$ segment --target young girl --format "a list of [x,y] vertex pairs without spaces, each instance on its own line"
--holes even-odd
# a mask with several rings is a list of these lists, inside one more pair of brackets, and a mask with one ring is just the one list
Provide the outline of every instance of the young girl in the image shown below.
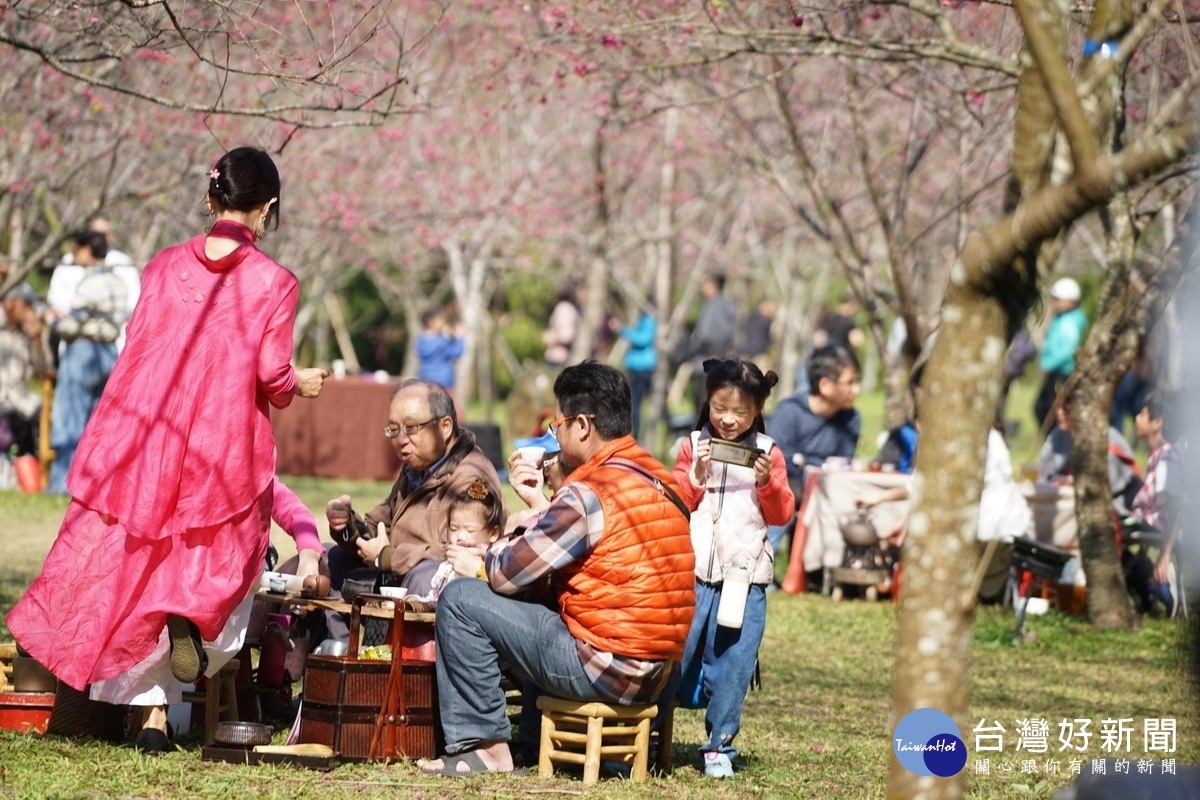
[[432,580],[429,599],[436,600],[447,583],[457,576],[476,576],[483,563],[482,557],[488,546],[498,540],[501,533],[503,514],[502,500],[481,481],[476,481],[452,500],[449,510],[449,534],[451,542],[447,549],[447,558],[439,567]]
[[[708,400],[701,409],[695,431],[682,443],[673,471],[683,499],[692,510],[691,535],[696,557],[696,607],[682,662],[684,687],[701,682],[699,706],[707,706],[705,725],[710,740],[702,748],[707,777],[730,778],[736,752],[731,743],[739,730],[742,707],[752,677],[765,625],[766,588],[773,578],[773,551],[767,538],[767,526],[787,524],[795,508],[795,499],[788,483],[783,453],[764,432],[763,407],[779,377],[771,370],[765,376],[756,365],[744,360],[705,360],[704,365]],[[727,569],[748,568],[751,583],[739,627],[725,627],[717,621]],[[714,453],[713,440],[724,440],[750,449],[746,465],[718,459],[735,459],[739,452],[719,443]]]

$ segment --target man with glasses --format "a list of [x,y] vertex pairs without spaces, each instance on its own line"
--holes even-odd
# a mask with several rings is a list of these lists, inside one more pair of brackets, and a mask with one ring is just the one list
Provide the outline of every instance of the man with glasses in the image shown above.
[[[487,549],[479,580],[456,580],[447,585],[440,598],[436,624],[439,709],[448,756],[420,763],[427,773],[452,776],[491,771],[512,772],[514,765],[500,669],[502,662],[527,678],[526,704],[533,705],[529,688],[563,698],[619,704],[656,703],[681,656],[694,611],[694,560],[687,513],[674,490],[672,474],[636,442],[631,434],[630,388],[622,372],[594,361],[566,367],[553,385],[558,405],[551,426],[560,446],[559,463],[564,481],[549,500],[539,490],[521,496],[542,512],[523,529]],[[521,741],[534,744],[538,734],[526,721],[537,712],[522,716]],[[538,588],[547,591],[553,600],[544,606],[527,595]],[[540,482],[540,470],[525,471],[535,484]]]
[[[458,426],[455,404],[445,388],[431,381],[409,379],[399,383],[393,393],[387,423],[381,434],[390,441],[403,467],[387,499],[360,516],[354,509],[349,494],[328,501],[326,512],[332,538],[340,544],[329,552],[331,587],[339,592],[346,578],[407,587],[414,595],[425,595],[437,566],[445,559],[448,544],[448,516],[450,501],[478,480],[499,496],[502,488],[496,471],[486,454],[476,444],[474,434]],[[349,634],[338,629],[330,629],[332,639]]]

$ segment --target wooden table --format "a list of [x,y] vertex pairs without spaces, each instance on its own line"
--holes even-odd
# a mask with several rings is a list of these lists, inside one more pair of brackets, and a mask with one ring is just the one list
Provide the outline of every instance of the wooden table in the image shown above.
[[[329,598],[318,598],[297,594],[276,593],[260,589],[254,597],[263,601],[302,610],[327,610],[350,615],[352,608],[351,604],[341,599]],[[436,615],[429,603],[404,598],[400,601],[405,604],[404,620],[408,622],[427,623],[435,623]],[[380,600],[373,599],[364,603],[361,610],[362,616],[391,620],[394,619],[395,609],[382,606],[382,602],[395,602],[395,599],[378,596]]]

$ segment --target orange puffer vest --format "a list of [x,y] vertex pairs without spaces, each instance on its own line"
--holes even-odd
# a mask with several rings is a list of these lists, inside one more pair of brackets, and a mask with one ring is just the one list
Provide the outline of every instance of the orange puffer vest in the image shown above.
[[680,660],[695,608],[694,557],[688,520],[644,475],[609,461],[615,458],[631,461],[673,490],[677,489],[670,472],[635,442],[631,435],[610,442],[569,475],[568,481],[584,483],[596,493],[602,506],[605,534],[587,558],[558,574],[558,605],[572,635],[607,653],[645,660]]

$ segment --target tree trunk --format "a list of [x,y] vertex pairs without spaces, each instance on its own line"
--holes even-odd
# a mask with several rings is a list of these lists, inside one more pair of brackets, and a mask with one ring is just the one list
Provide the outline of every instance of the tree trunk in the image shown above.
[[[1125,587],[1115,538],[1111,488],[1107,471],[1109,415],[1114,387],[1132,362],[1136,342],[1122,331],[1136,332],[1130,312],[1128,281],[1133,240],[1127,214],[1119,213],[1113,219],[1118,223],[1110,235],[1108,267],[1098,306],[1100,312],[1078,357],[1067,402],[1071,410],[1072,464],[1075,494],[1075,507],[1082,563],[1088,586],[1087,613],[1098,629],[1128,628],[1136,620]],[[1113,203],[1109,209],[1124,211],[1124,204]]]
[[[893,695],[893,724],[915,708],[937,707],[966,727],[973,600],[969,593],[970,573],[977,559],[974,545],[987,428],[995,417],[1003,376],[1003,359],[1011,330],[1025,317],[1035,287],[1031,256],[1044,242],[1066,230],[1072,222],[1112,196],[1122,186],[1142,180],[1177,160],[1200,139],[1200,126],[1191,123],[1113,158],[1102,157],[1087,165],[1087,174],[1023,198],[1015,212],[967,241],[943,306],[942,328],[925,371],[920,415],[939,424],[925,426],[912,491],[913,502],[904,554],[905,580],[899,620]],[[888,797],[959,798],[963,790],[963,775],[944,779],[914,775],[893,760],[888,783]]]
[[666,398],[672,374],[670,355],[673,343],[667,323],[675,272],[675,252],[673,244],[675,221],[675,210],[673,198],[677,177],[675,162],[674,142],[678,132],[679,110],[673,106],[665,112],[661,152],[662,162],[660,176],[653,303],[656,317],[656,349],[658,357],[652,380],[649,415],[642,425],[644,441],[654,441],[657,452],[664,452],[665,434],[661,432],[660,422],[669,420]]
[[[1076,516],[1082,563],[1088,584],[1088,614],[1097,628],[1108,629],[1130,627],[1136,620],[1127,594],[1115,536],[1111,487],[1108,477],[1108,428],[1113,390],[1135,356],[1137,327],[1133,327],[1129,278],[1136,240],[1127,196],[1121,192],[1108,205],[1105,217],[1108,242],[1106,267],[1097,316],[1078,358],[1069,395],[1072,436],[1072,472],[1075,483]],[[1113,152],[1121,150],[1124,124],[1124,66],[1107,72],[1092,97],[1091,122],[1106,150]],[[1101,3],[1089,23],[1089,38],[1096,41],[1118,40],[1133,22],[1133,7],[1129,0]],[[1104,62],[1092,59],[1084,64],[1084,76],[1095,76]]]
[[608,253],[610,230],[610,213],[606,188],[605,149],[607,122],[605,117],[594,136],[592,151],[594,218],[595,229],[590,237],[589,256],[590,262],[585,281],[586,291],[578,333],[571,349],[571,364],[596,357],[600,327],[604,319],[604,312],[610,308],[608,286],[610,271],[610,261]]
[[[893,687],[893,728],[909,710],[926,707],[941,709],[956,720],[964,736],[969,727],[967,713],[974,605],[973,576],[982,555],[976,538],[987,434],[994,421],[1003,383],[1003,369],[1010,319],[1004,303],[973,286],[960,282],[950,285],[942,311],[942,325],[922,379],[921,418],[938,422],[923,426],[911,493],[912,504],[904,550],[904,572]],[[961,797],[961,778],[923,777],[907,771],[893,757],[888,786],[888,797]],[[983,249],[967,247],[963,256],[969,274],[977,274]]]

